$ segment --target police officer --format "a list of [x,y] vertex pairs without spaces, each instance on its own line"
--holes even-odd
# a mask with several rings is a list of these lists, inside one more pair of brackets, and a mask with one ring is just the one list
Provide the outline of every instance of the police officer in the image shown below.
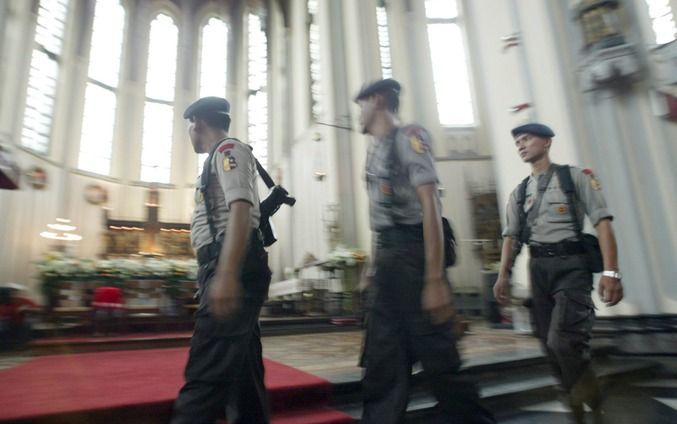
[[[494,295],[501,304],[509,303],[509,276],[520,242],[529,243],[530,259],[529,267],[533,301],[531,310],[535,333],[542,343],[554,370],[568,396],[576,422],[584,422],[583,402],[593,409],[595,422],[602,422],[601,400],[596,378],[590,367],[590,334],[594,319],[594,307],[591,296],[593,283],[589,260],[580,232],[586,214],[597,231],[603,259],[603,272],[598,291],[601,299],[609,306],[617,304],[624,296],[618,266],[616,243],[611,223],[612,216],[607,208],[599,182],[591,170],[573,167],[563,168],[550,162],[549,151],[555,134],[549,127],[534,122],[513,128],[512,134],[519,154],[523,161],[531,165],[532,173],[522,184],[527,184],[520,196],[520,185],[511,193],[507,208],[500,271],[494,287]],[[565,190],[567,174],[557,172],[568,172],[576,194],[568,197]]]
[[216,97],[204,97],[190,105],[182,116],[190,121],[189,136],[196,153],[210,153],[198,180],[195,199],[196,203],[191,225],[191,242],[196,251],[198,263],[199,305],[185,376],[186,381],[174,406],[173,423],[211,423],[228,411],[228,423],[269,423],[268,402],[263,380],[264,373],[258,320],[260,309],[266,297],[271,275],[258,228],[260,213],[256,181],[257,177],[255,161],[250,148],[239,140],[227,137],[230,121],[228,100]]
[[471,423],[493,423],[493,417],[480,406],[477,390],[474,385],[458,374],[461,363],[453,330],[452,290],[445,274],[443,255],[443,236],[437,178],[429,134],[418,125],[399,126],[398,116],[400,84],[391,78],[366,85],[354,99],[361,109],[360,122],[363,133],[374,136],[367,153],[366,178],[370,212],[370,223],[375,239],[371,302],[367,317],[367,326],[362,365],[366,368],[362,383],[364,404],[362,423],[388,424],[401,422],[406,411],[409,384],[413,363],[419,361],[439,403],[444,422]]

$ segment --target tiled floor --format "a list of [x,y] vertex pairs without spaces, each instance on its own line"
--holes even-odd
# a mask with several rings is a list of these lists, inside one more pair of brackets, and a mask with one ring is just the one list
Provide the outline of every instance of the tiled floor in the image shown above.
[[[266,357],[323,377],[333,382],[351,378],[360,373],[358,363],[362,340],[362,332],[357,330],[340,332],[264,337],[262,341]],[[473,322],[470,327],[471,331],[460,343],[460,348],[467,366],[499,360],[505,360],[531,357],[542,354],[537,342],[533,337],[516,334],[510,330],[497,330],[489,328],[481,322]],[[0,354],[0,369],[8,368],[19,364],[29,359],[31,354],[25,353],[8,353]]]
[[[362,331],[347,331],[346,332],[269,337],[262,338],[264,355],[269,358],[320,376],[334,382],[354,379],[360,372],[358,364],[362,341]],[[541,351],[536,339],[530,336],[518,335],[510,330],[499,330],[491,329],[480,323],[472,323],[471,333],[461,340],[460,349],[466,365],[474,365],[503,360],[521,359],[541,355]]]

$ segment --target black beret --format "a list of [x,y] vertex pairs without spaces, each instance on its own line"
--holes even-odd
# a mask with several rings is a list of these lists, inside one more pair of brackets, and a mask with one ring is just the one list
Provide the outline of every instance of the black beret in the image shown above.
[[228,114],[230,109],[230,104],[225,98],[215,97],[203,97],[193,103],[186,108],[183,114],[183,119],[189,119],[196,116],[201,116],[207,113],[217,113]]
[[520,134],[529,134],[546,138],[550,138],[555,136],[555,134],[551,128],[543,124],[537,123],[527,123],[514,128],[511,131],[512,136],[515,137]]
[[384,79],[365,84],[355,98],[355,101],[361,100],[366,98],[374,94],[387,92],[391,92],[399,96],[401,88],[400,84],[398,81],[388,78],[390,79]]

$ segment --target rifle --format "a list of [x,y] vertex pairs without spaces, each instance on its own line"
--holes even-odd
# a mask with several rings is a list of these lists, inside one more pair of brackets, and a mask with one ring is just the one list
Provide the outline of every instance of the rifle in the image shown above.
[[273,227],[270,219],[278,210],[283,203],[292,207],[297,202],[294,197],[289,196],[289,192],[280,185],[276,185],[270,176],[256,158],[255,158],[257,170],[262,179],[266,185],[271,191],[269,195],[260,203],[260,219],[259,228],[263,237],[263,244],[266,248],[277,241]]

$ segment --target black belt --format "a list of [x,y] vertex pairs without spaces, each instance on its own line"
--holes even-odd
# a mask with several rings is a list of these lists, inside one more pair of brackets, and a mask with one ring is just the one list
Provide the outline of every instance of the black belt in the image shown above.
[[388,247],[411,243],[418,243],[423,242],[423,228],[422,224],[404,225],[406,224],[397,224],[397,225],[380,230],[377,234],[377,238],[378,242],[381,247]]
[[[196,254],[198,265],[202,266],[219,257],[221,251],[222,245],[221,239],[217,241],[211,243],[201,247],[197,250]],[[262,235],[260,230],[257,228],[253,229],[249,240],[250,247],[258,243],[262,243]]]
[[534,258],[545,257],[568,256],[573,255],[584,254],[585,250],[583,244],[577,241],[567,241],[565,242],[546,244],[533,244],[529,246],[530,256]]

